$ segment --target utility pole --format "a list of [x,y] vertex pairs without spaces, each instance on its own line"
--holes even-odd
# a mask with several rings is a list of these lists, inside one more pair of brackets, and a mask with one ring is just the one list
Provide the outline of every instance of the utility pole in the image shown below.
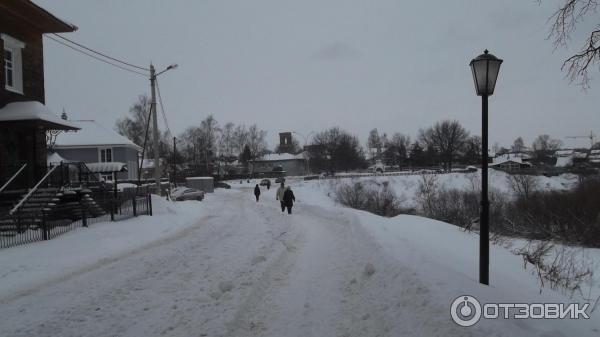
[[173,183],[176,187],[177,182],[176,181],[176,137],[173,137]]
[[156,75],[154,66],[151,63],[150,68],[151,96],[151,107],[153,122],[153,132],[154,154],[154,177],[156,185],[156,192],[158,195],[162,195],[161,190],[160,178],[161,178],[160,168],[159,147],[159,141],[157,117],[156,100]]

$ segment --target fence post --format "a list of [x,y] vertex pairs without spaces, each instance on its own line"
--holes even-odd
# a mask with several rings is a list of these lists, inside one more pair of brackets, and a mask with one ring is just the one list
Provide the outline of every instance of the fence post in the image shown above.
[[114,217],[115,210],[115,206],[114,199],[112,198],[110,198],[109,201],[110,215],[111,221],[115,221],[115,215]]
[[137,216],[136,201],[136,199],[135,194],[132,199],[133,213],[134,216]]
[[45,211],[42,208],[42,224],[43,240],[48,240],[48,229],[46,221]]
[[87,218],[85,208],[82,202],[80,202],[80,204],[82,215],[82,226],[84,227],[88,227],[87,220]]
[[153,215],[152,204],[151,194],[146,194],[147,198],[148,206],[148,210],[149,210],[148,212],[151,217]]

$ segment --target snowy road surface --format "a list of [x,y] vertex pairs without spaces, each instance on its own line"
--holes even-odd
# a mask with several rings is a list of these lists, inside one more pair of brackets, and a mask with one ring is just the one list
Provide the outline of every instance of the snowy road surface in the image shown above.
[[[325,337],[330,336],[415,336],[538,335],[542,333],[524,323],[516,324],[505,322],[506,330],[498,330],[498,325],[461,328],[450,320],[448,297],[441,300],[429,282],[424,282],[410,265],[393,258],[364,228],[359,217],[340,208],[327,208],[298,202],[291,217],[282,213],[272,195],[264,194],[262,202],[256,203],[249,190],[242,189],[237,191],[221,191],[208,197],[203,206],[211,209],[194,224],[135,250],[101,262],[78,272],[71,273],[50,284],[29,289],[16,295],[0,298],[0,336],[12,337],[23,336],[182,336],[303,336]],[[563,335],[559,332],[545,336]]]

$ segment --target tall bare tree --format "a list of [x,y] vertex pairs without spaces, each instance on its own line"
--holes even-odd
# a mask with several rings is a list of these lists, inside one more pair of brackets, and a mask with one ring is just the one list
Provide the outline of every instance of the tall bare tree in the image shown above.
[[524,141],[522,137],[517,137],[519,138],[516,138],[513,144],[512,149],[513,152],[521,152],[525,150],[525,148]]
[[245,125],[239,125],[235,127],[233,134],[233,148],[235,152],[239,155],[240,154],[244,151],[244,147],[247,145],[248,141],[248,131]]
[[231,122],[227,122],[223,127],[220,134],[219,141],[219,151],[221,155],[228,156],[232,156],[234,148],[234,129],[235,125]]
[[[116,121],[115,126],[117,132],[126,137],[137,145],[143,146],[146,134],[146,129],[148,125],[148,121],[150,108],[150,99],[145,95],[139,95],[137,100],[129,109],[129,115]],[[161,157],[167,155],[169,150],[167,138],[167,134],[159,131],[159,151]],[[149,149],[153,149],[153,139],[150,132],[146,140],[146,149],[145,154],[149,154]]]
[[465,130],[459,122],[455,120],[445,120],[441,122],[437,122],[434,126],[424,130],[419,130],[419,137],[422,142],[429,146],[431,146],[439,152],[441,161],[446,170],[451,170],[453,161],[457,153],[463,146],[469,136],[469,132]]
[[267,131],[259,129],[255,123],[248,128],[248,144],[250,148],[253,160],[254,159],[262,155],[263,155],[267,147],[266,139]]

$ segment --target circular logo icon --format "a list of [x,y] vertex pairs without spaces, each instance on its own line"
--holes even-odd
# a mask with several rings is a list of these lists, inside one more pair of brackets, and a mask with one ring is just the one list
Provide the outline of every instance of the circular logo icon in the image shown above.
[[466,328],[475,324],[480,320],[482,312],[481,306],[478,300],[471,296],[467,295],[462,295],[464,296],[460,296],[454,300],[451,306],[451,316],[455,323]]

